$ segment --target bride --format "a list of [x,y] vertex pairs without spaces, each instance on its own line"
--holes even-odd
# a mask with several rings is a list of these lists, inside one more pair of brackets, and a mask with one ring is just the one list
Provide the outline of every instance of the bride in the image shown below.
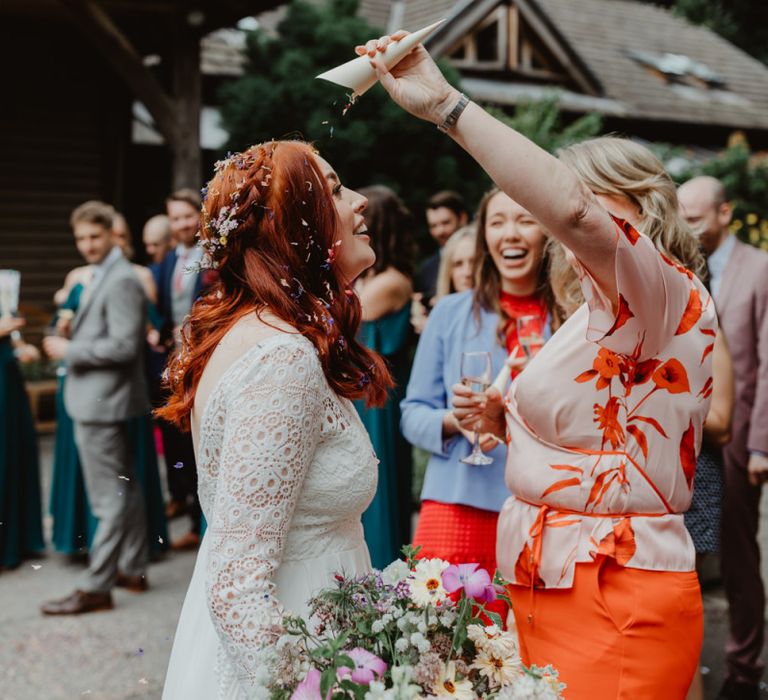
[[219,163],[204,195],[199,238],[205,253],[203,265],[219,269],[220,283],[194,306],[182,350],[168,369],[173,395],[161,415],[192,431],[198,467],[200,499],[208,524],[178,624],[163,694],[164,700],[242,700],[265,696],[269,676],[269,650],[280,636],[282,612],[307,615],[306,600],[340,571],[353,576],[371,568],[360,520],[375,491],[377,459],[350,399],[365,397],[372,405],[381,404],[393,382],[382,360],[354,340],[361,317],[360,304],[350,286],[376,260],[364,224],[365,197],[344,187],[332,167],[307,144],[279,140],[254,146]]

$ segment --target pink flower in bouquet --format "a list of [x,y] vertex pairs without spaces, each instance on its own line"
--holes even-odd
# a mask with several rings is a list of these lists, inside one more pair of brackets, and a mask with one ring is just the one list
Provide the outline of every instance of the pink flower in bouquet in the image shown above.
[[363,685],[367,685],[372,681],[383,676],[387,669],[387,665],[381,658],[362,648],[356,648],[344,653],[352,659],[355,664],[355,668],[341,667],[338,670],[338,677],[343,678],[350,677],[353,682]]
[[496,597],[496,592],[487,570],[479,568],[479,564],[475,563],[450,565],[442,574],[443,586],[449,593],[453,593],[463,588],[465,595],[481,603],[494,601]]
[[[321,674],[319,670],[312,668],[308,672],[305,678],[296,688],[292,694],[290,700],[322,700],[321,691]],[[329,700],[331,696],[330,690],[325,699]]]

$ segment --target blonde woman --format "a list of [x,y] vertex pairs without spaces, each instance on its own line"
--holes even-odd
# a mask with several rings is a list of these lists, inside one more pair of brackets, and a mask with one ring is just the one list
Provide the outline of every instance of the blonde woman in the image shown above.
[[476,238],[476,224],[469,224],[458,229],[448,240],[443,249],[437,278],[436,297],[437,301],[448,294],[466,291],[474,287],[474,269]]
[[448,84],[422,45],[417,47],[390,72],[378,55],[393,39],[387,36],[357,49],[370,56],[380,82],[401,108],[437,125],[476,159],[502,190],[525,208],[568,250],[568,258],[577,269],[586,301],[560,328],[517,379],[505,402],[493,387],[480,397],[461,385],[454,386],[454,412],[463,427],[477,425],[508,441],[506,483],[512,493],[499,516],[497,559],[501,573],[508,581],[525,663],[554,663],[567,687],[568,699],[684,698],[696,668],[702,640],[703,613],[693,544],[684,524],[712,381],[711,347],[718,328],[714,305],[704,285],[691,273],[703,264],[697,243],[677,214],[675,187],[659,160],[644,147],[617,138],[598,139],[566,149],[560,161],[494,118]]

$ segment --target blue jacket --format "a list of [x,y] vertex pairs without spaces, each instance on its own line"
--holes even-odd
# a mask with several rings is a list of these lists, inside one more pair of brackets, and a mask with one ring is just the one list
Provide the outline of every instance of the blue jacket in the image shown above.
[[443,441],[442,422],[451,400],[451,387],[460,381],[461,356],[463,351],[491,351],[492,381],[502,367],[507,354],[497,338],[498,314],[481,310],[479,327],[472,309],[472,290],[442,298],[431,313],[419,341],[405,398],[401,403],[401,429],[408,442],[432,453],[428,464],[421,499],[453,504],[461,504],[492,511],[499,511],[509,493],[504,481],[506,447],[502,445],[487,454],[495,460],[489,466],[471,466],[458,461],[471,453],[471,444],[460,434]]

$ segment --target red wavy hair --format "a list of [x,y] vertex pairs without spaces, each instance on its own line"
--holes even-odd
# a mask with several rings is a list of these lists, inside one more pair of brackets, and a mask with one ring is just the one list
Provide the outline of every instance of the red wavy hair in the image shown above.
[[[332,191],[315,158],[314,148],[299,141],[277,141],[255,145],[217,165],[217,171],[204,192],[199,239],[217,263],[220,278],[209,292],[195,303],[183,333],[183,345],[169,363],[166,381],[172,392],[168,403],[156,413],[188,431],[197,387],[208,360],[225,334],[242,316],[264,307],[310,340],[315,346],[328,383],[337,394],[350,399],[365,398],[368,405],[382,405],[393,382],[384,360],[355,340],[362,316],[359,299],[333,262],[338,221]],[[227,219],[227,213],[236,223],[234,228],[221,234],[220,222]]]

